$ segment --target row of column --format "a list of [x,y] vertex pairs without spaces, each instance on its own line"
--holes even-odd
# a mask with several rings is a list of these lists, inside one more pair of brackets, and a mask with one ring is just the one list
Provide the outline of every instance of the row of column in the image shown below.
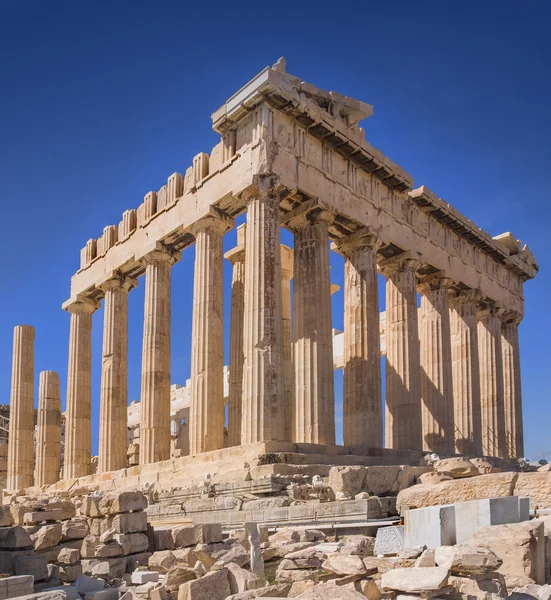
[[[247,225],[235,253],[227,255],[233,263],[229,427],[230,444],[277,440],[334,444],[335,436],[328,226],[334,217],[323,211],[290,219],[285,225],[295,233],[293,269],[281,269],[279,200],[269,180],[247,198]],[[386,443],[387,447],[506,456],[522,454],[518,333],[515,319],[502,321],[494,309],[478,313],[476,300],[464,294],[450,302],[447,281],[442,275],[426,278],[423,284],[420,327],[417,306],[417,262],[406,255],[385,260],[379,266],[387,278]],[[382,417],[377,260],[378,239],[365,230],[336,242],[336,249],[345,257],[344,438],[345,445],[377,447],[382,445]],[[192,337],[190,429],[191,455],[224,447],[222,239],[229,221],[213,215],[194,224],[196,243]],[[161,246],[145,258],[145,293],[141,407],[140,462],[144,464],[170,458],[170,270],[179,255]],[[128,292],[137,282],[115,277],[104,285],[105,303],[101,398],[99,471],[109,471],[126,467],[127,343]],[[90,473],[90,423],[91,317],[98,304],[85,299],[70,305],[71,320],[64,478],[70,479]],[[292,353],[290,278],[294,277]]]

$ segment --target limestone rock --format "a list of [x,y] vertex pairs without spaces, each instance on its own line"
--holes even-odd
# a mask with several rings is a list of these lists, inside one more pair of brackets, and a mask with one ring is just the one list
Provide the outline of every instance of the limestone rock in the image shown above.
[[254,511],[275,508],[285,507],[290,505],[291,499],[287,496],[278,496],[274,497],[261,498],[256,500],[252,500],[248,501],[243,504],[242,510],[250,510]]
[[217,570],[231,563],[237,564],[240,567],[242,567],[250,562],[250,554],[242,545],[236,542],[226,551],[216,555],[216,561],[211,569]]
[[95,556],[96,548],[99,544],[99,536],[89,535],[82,540],[81,550],[81,554],[83,558],[92,558]]
[[221,570],[209,573],[199,579],[187,582],[180,586],[178,593],[178,600],[225,600],[231,594],[228,577],[228,572],[225,568]]
[[366,567],[366,575],[372,575],[376,573],[384,573],[394,569],[406,569],[414,566],[415,561],[410,559],[406,559],[399,557],[381,557],[375,556],[373,557],[367,557],[363,559],[364,566]]
[[121,546],[125,555],[130,554],[134,554],[149,551],[149,539],[145,533],[137,532],[139,533],[121,534],[114,534],[113,540]]
[[316,544],[313,542],[301,542],[287,543],[273,544],[270,538],[270,546],[269,551],[273,554],[272,558],[285,558],[288,554],[314,546]]
[[457,479],[478,476],[479,472],[478,468],[469,460],[467,458],[455,457],[437,461],[434,465],[434,467],[437,473],[443,473],[451,475],[452,478]]
[[133,533],[147,531],[147,514],[144,512],[135,512],[133,513],[124,513],[115,515],[112,520],[112,528],[118,533]]
[[551,508],[551,472],[538,472],[532,473],[528,472],[518,474],[514,490],[514,495],[521,497],[530,497],[532,506],[538,506],[540,509]]
[[457,546],[443,546],[436,548],[434,556],[436,564],[440,567],[448,569],[452,574],[461,575],[481,574],[495,571],[501,566],[503,561],[489,548],[461,545]]
[[349,589],[329,583],[316,585],[311,589],[295,597],[299,600],[365,600],[365,597],[362,593],[355,590]]
[[478,470],[480,475],[482,475],[501,472],[501,468],[493,466],[491,463],[484,459],[480,458],[471,458],[470,461],[476,466]]
[[17,575],[33,575],[35,582],[44,580],[48,578],[47,562],[43,557],[33,556],[17,556],[14,561],[15,573]]
[[509,496],[513,495],[513,488],[518,475],[514,473],[495,473],[497,474],[482,475],[475,478],[465,478],[429,485],[416,485],[402,491],[398,494],[397,503],[397,509],[410,508],[420,508],[430,506],[449,504],[471,500],[476,500]]
[[177,549],[172,551],[172,553],[176,559],[176,563],[181,566],[185,566],[192,567],[197,563],[198,559],[196,554],[194,550],[190,548],[183,549]]
[[14,519],[9,505],[0,505],[0,527],[6,527],[10,526],[14,524]]
[[82,575],[82,567],[80,563],[70,564],[59,565],[58,571],[60,582],[67,583],[71,583],[75,581],[78,577]]
[[17,526],[2,528],[0,530],[0,549],[15,550],[33,547],[33,542],[29,534],[22,526],[16,525]]
[[352,497],[364,490],[364,483],[367,475],[367,471],[366,467],[360,466],[334,466],[329,469],[328,486],[332,489],[335,494],[339,492],[347,494]]
[[124,554],[123,549],[121,545],[115,541],[111,541],[107,543],[99,543],[96,547],[94,556],[98,558],[107,558],[116,557],[120,556]]
[[504,576],[498,573],[489,573],[482,575],[477,575],[469,577],[450,576],[448,582],[462,598],[470,600],[505,600],[508,596]]
[[119,558],[99,559],[88,559],[82,560],[82,569],[83,573],[92,577],[98,577],[104,579],[109,582],[114,579],[121,579],[126,571],[126,560],[123,556]]
[[544,524],[540,519],[526,522],[484,527],[479,530],[468,542],[468,546],[480,546],[491,549],[503,563],[498,571],[504,575],[508,588],[516,587],[519,578],[541,584],[545,584],[545,537]]
[[156,551],[165,550],[173,550],[175,547],[172,535],[172,531],[169,529],[154,529],[154,545]]
[[86,495],[83,499],[80,509],[80,513],[88,517],[101,517],[102,515],[99,509],[99,504],[100,498],[95,497],[90,495]]
[[155,552],[150,556],[148,563],[149,568],[160,573],[167,573],[171,568],[175,566],[177,562],[175,557],[171,550],[167,550]]
[[375,544],[375,538],[373,537],[362,535],[349,535],[342,538],[343,545],[340,549],[341,554],[346,554],[357,555],[361,557],[372,556]]
[[408,569],[399,568],[388,571],[382,575],[381,584],[382,588],[408,593],[420,593],[437,591],[445,587],[448,583],[448,570],[440,567],[435,567],[419,568],[413,567]]
[[76,517],[76,518],[65,521],[61,524],[62,528],[62,541],[70,540],[79,539],[84,539],[89,533],[89,528],[86,519],[80,517]]
[[333,553],[328,555],[327,559],[322,565],[322,567],[325,571],[342,575],[361,575],[366,573],[366,568],[360,557],[355,555],[344,555],[340,553]]
[[317,550],[318,549],[314,546],[299,551],[287,554],[284,560],[280,563],[280,567],[284,569],[301,569],[320,568],[323,560],[326,558],[326,554]]
[[513,589],[509,596],[510,600],[551,600],[551,585],[544,585],[530,584],[525,586]]
[[234,594],[256,589],[261,587],[262,581],[258,576],[242,568],[238,565],[234,563],[229,563],[227,566],[229,584],[231,593]]
[[223,541],[221,524],[204,524],[202,525],[196,525],[179,527],[172,530],[173,541],[176,548],[189,547],[199,544],[209,544]]
[[151,556],[151,552],[143,552],[141,553],[133,554],[126,556],[127,572],[132,572],[140,568],[146,568],[148,565],[149,559]]
[[98,504],[99,512],[103,515],[110,516],[122,513],[142,511],[146,509],[148,504],[146,496],[142,492],[134,491],[120,491],[122,492],[110,493],[102,497]]
[[35,552],[56,546],[62,540],[62,525],[59,523],[50,525],[46,525],[40,528],[38,532],[34,537],[34,546]]
[[428,472],[421,475],[418,479],[418,483],[425,485],[435,484],[440,483],[444,481],[449,481],[453,479],[453,477],[446,473],[439,473],[435,471],[431,472]]
[[310,580],[316,582],[318,581],[318,572],[313,570],[287,569],[282,568],[278,568],[276,572],[275,578],[278,583],[294,583],[299,581]]
[[57,556],[57,561],[63,564],[69,565],[74,564],[80,560],[80,551],[76,549],[63,547],[59,552]]
[[435,549],[426,549],[416,561],[414,566],[419,568],[434,567],[436,566],[435,555]]
[[277,584],[242,592],[229,596],[227,600],[253,600],[257,598],[279,598],[294,597],[289,595],[291,588],[291,584]]
[[192,568],[180,566],[174,566],[165,574],[164,585],[168,591],[177,591],[180,585],[197,578]]

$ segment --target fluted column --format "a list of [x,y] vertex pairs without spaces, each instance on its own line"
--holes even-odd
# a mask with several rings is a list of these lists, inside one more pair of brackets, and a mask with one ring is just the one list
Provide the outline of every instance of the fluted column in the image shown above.
[[285,434],[283,382],[283,355],[281,265],[279,225],[279,199],[273,187],[278,183],[273,177],[260,178],[257,187],[246,194],[247,217],[245,275],[244,332],[243,410],[241,443],[249,443],[283,439]]
[[485,307],[478,312],[478,334],[481,388],[481,411],[482,451],[485,456],[506,457],[505,433],[505,416],[502,344],[501,331],[501,318],[502,310],[491,307]]
[[400,255],[383,261],[380,265],[383,274],[387,277],[386,292],[386,341],[387,349],[386,372],[386,403],[385,444],[387,448],[418,450],[423,448],[422,431],[420,381],[420,359],[416,281],[416,271],[420,263],[407,255]]
[[61,419],[60,386],[58,373],[51,371],[44,371],[40,373],[37,428],[35,477],[35,485],[40,486],[55,484],[60,478],[61,444]]
[[7,489],[13,491],[33,486],[34,447],[34,326],[22,325],[14,328],[10,406],[10,417],[8,451]]
[[136,285],[136,281],[117,277],[104,283],[102,287],[105,293],[101,391],[98,472],[100,473],[127,468],[127,427],[128,375],[128,291]]
[[192,230],[196,240],[192,336],[190,409],[190,454],[194,455],[199,453],[224,448],[223,350],[223,307],[222,238],[229,225],[226,221],[218,218],[208,217],[195,223]]
[[287,225],[295,233],[294,246],[294,292],[293,323],[295,402],[294,431],[293,439],[297,442],[327,444],[335,444],[334,385],[333,368],[331,302],[328,225],[332,220],[330,213],[320,212],[314,217],[299,217]]
[[377,237],[362,231],[335,243],[336,249],[345,257],[344,276],[344,355],[343,434],[344,446],[381,447],[383,443],[382,406],[380,362],[381,358],[378,289],[377,254],[378,242]]
[[292,437],[293,425],[292,427],[294,399],[292,346],[291,323],[291,281],[293,277],[293,250],[285,245],[281,245],[281,267],[282,311],[283,351],[283,366],[284,380],[283,384],[284,394],[284,418],[285,424],[284,441],[293,441]]
[[232,263],[232,285],[230,335],[229,384],[228,419],[228,446],[241,445],[242,396],[243,368],[243,333],[244,299],[245,249],[245,239],[246,223],[237,228],[237,246],[223,256]]
[[467,290],[459,294],[452,292],[450,296],[450,318],[452,357],[452,369],[454,412],[455,450],[456,454],[482,455],[481,407],[480,400],[480,373],[477,324],[477,303],[480,298],[480,294],[474,290]]
[[170,459],[170,334],[171,312],[171,285],[170,274],[172,266],[180,255],[160,246],[142,259],[146,268],[145,279],[144,326],[143,335],[140,416],[140,464],[146,464]]
[[71,314],[65,423],[64,470],[64,479],[69,480],[90,474],[91,460],[91,346],[92,314],[98,308],[98,304],[88,299],[81,299],[65,307],[67,311]]
[[524,456],[523,428],[520,359],[519,337],[518,329],[522,316],[518,314],[509,312],[504,315],[502,327],[502,345],[504,388],[505,422],[506,438],[506,456],[513,458],[520,458]]
[[420,323],[421,387],[421,399],[423,438],[423,450],[440,453],[454,453],[455,444],[454,435],[454,414],[450,319],[448,286],[450,280],[437,273],[426,277],[418,287],[421,298]]

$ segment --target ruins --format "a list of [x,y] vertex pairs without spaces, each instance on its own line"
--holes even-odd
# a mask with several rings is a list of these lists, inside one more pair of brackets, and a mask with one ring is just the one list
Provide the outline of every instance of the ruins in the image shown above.
[[[57,373],[40,374],[36,461],[33,456],[34,414],[34,329],[27,325],[15,327],[6,499],[26,489],[70,489],[74,484],[125,487],[166,483],[166,490],[181,481],[198,486],[208,469],[219,481],[244,481],[237,472],[257,468],[261,473],[315,473],[308,465],[322,465],[323,476],[332,464],[414,464],[424,452],[514,459],[524,456],[518,328],[524,313],[523,286],[539,270],[532,252],[509,232],[493,238],[425,186],[414,187],[412,176],[368,143],[359,123],[372,115],[372,106],[334,92],[328,92],[287,73],[282,59],[253,78],[212,115],[212,126],[221,138],[210,154],[199,152],[185,174],[173,173],[159,190],[148,192],[139,206],[125,211],[119,224],[109,225],[80,251],[80,267],[71,280],[70,296],[63,306],[70,316],[63,469],[61,475],[60,392]],[[170,378],[171,266],[195,243],[192,349],[186,454],[171,452],[171,382]],[[128,296],[141,278],[145,289],[139,433],[131,465],[128,461]],[[236,247],[225,255],[233,267],[231,306],[227,440],[225,436],[223,326],[222,241],[238,216],[246,212],[246,226],[239,227]],[[104,308],[98,472],[92,470],[91,391],[91,336],[93,315],[103,301]],[[328,252],[344,256],[344,327],[341,362],[335,365]],[[344,446],[336,445],[333,367],[344,370]],[[383,403],[381,373],[381,331],[386,345],[386,395]],[[378,306],[378,274],[386,277],[386,307]],[[294,234],[293,249],[280,245],[281,226]],[[279,457],[273,464],[252,464],[258,455]]]

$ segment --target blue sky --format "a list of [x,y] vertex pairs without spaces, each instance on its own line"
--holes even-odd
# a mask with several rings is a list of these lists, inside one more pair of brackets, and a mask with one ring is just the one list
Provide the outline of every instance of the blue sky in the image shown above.
[[[290,72],[324,89],[334,90],[374,105],[375,115],[364,123],[367,139],[414,176],[416,186],[425,184],[493,235],[508,231],[529,244],[541,267],[537,279],[526,284],[526,317],[521,327],[526,453],[532,458],[551,457],[549,362],[551,259],[548,240],[551,211],[550,171],[551,5],[546,0],[465,2],[409,1],[339,3],[322,1],[287,4],[233,2],[221,4],[131,0],[81,1],[0,0],[0,148],[2,292],[0,299],[0,402],[9,402],[12,332],[14,325],[28,323],[36,327],[36,373],[47,369],[60,371],[64,403],[67,360],[69,317],[59,307],[69,295],[69,279],[79,264],[79,253],[86,240],[100,235],[105,225],[118,223],[123,210],[138,206],[148,191],[158,189],[175,170],[184,173],[196,153],[210,150],[217,142],[209,115],[255,74],[284,54]],[[190,249],[173,269],[172,380],[179,384],[189,377],[193,264],[194,252]],[[129,383],[130,400],[139,398],[143,294],[143,282],[130,294]],[[94,317],[93,347],[94,449],[97,445],[102,319],[101,310]],[[334,295],[334,327],[342,328],[342,292]],[[342,265],[334,255],[332,280],[342,284]],[[226,313],[229,322],[229,263],[225,265]],[[235,245],[234,231],[225,237],[225,248]],[[338,402],[342,376],[335,375]]]

